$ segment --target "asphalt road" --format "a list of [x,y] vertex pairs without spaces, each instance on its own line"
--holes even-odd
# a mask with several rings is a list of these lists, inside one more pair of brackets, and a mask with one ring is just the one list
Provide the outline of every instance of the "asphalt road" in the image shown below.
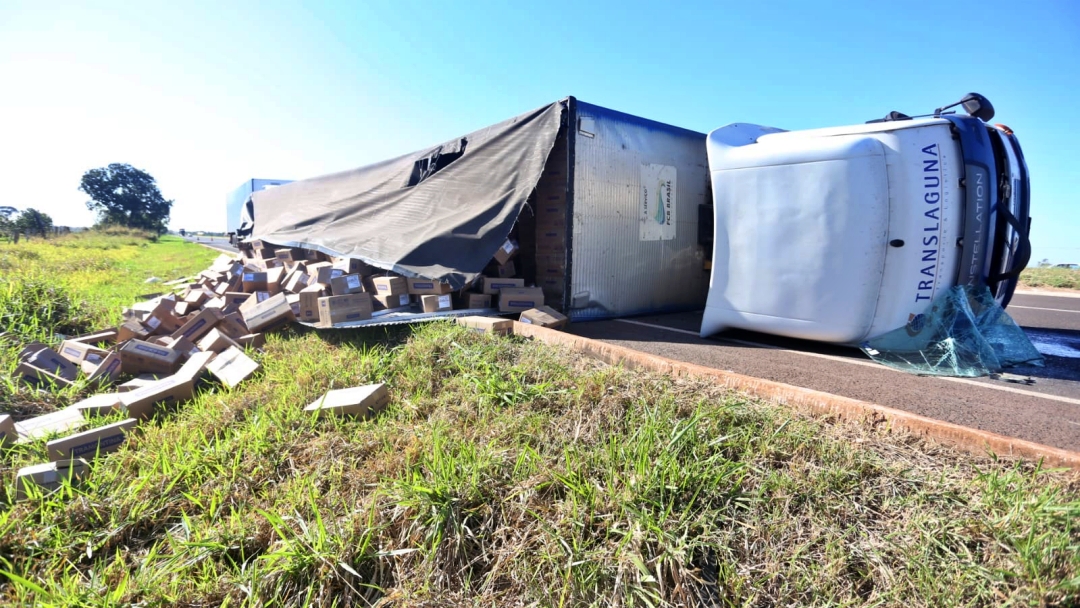
[[238,251],[234,246],[230,245],[226,237],[197,237],[185,236],[187,237],[181,237],[190,242],[198,243],[228,253],[235,253]]
[[922,377],[892,370],[871,361],[860,350],[733,330],[705,340],[697,336],[701,313],[690,313],[573,324],[568,331],[576,334],[683,361],[851,397],[958,424],[1072,450],[1080,450],[1080,298],[1026,294],[1017,294],[1007,310],[1046,358],[1046,367],[1011,368],[1008,380],[987,378],[969,379]]

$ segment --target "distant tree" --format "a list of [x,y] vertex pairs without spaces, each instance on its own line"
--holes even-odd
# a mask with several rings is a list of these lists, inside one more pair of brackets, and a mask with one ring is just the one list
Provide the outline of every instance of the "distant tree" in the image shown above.
[[127,164],[113,163],[106,167],[89,170],[83,175],[79,189],[92,197],[87,203],[87,208],[98,213],[100,224],[117,225],[151,231],[159,235],[165,233],[173,202],[163,198],[152,176]]
[[31,208],[28,208],[20,213],[14,221],[16,229],[28,235],[37,234],[43,237],[47,237],[53,226],[53,220],[49,215]]
[[8,206],[0,206],[0,234],[6,234],[14,230],[15,226],[13,217],[19,212],[16,208]]

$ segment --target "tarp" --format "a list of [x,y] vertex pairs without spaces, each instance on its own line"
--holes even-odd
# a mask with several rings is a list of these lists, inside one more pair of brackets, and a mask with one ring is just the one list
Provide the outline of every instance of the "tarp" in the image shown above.
[[1043,366],[1043,358],[1022,330],[995,300],[986,285],[976,287],[956,286],[935,298],[927,312],[913,317],[906,326],[884,334],[861,344],[862,350],[874,360],[887,366],[914,374],[962,377],[977,377],[999,372],[1006,368],[1019,365]]
[[564,106],[557,102],[431,148],[361,168],[300,181],[253,193],[245,211],[252,226],[250,237],[280,246],[315,249],[331,255],[356,258],[372,266],[408,276],[447,280],[455,290],[463,287],[478,276],[507,237],[537,183],[557,135]]

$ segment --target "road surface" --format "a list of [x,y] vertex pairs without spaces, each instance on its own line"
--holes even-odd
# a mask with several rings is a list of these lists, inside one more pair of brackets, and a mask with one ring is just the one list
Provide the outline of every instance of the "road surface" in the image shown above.
[[227,253],[236,253],[239,251],[229,243],[227,237],[205,237],[185,236],[184,239],[190,242],[198,243]]
[[893,370],[873,362],[856,349],[821,344],[742,331],[731,331],[705,340],[697,336],[702,313],[689,313],[574,324],[568,329],[571,333],[674,359],[855,398],[962,425],[1071,450],[1080,450],[1080,298],[1029,294],[1017,294],[1007,310],[1046,358],[1046,367],[1013,368],[1008,372],[1028,379],[1030,383],[987,378],[973,379],[921,377]]

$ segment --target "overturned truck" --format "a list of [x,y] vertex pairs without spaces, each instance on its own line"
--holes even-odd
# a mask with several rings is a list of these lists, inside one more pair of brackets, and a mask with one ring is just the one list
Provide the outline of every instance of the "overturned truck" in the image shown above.
[[485,275],[500,276],[493,259],[508,240],[516,250],[513,274],[525,284],[541,288],[546,304],[577,321],[652,313],[702,309],[709,285],[707,235],[699,234],[699,214],[710,202],[705,135],[568,98],[423,151],[353,170],[296,182],[252,194],[245,206],[240,235],[280,247],[300,248],[360,261],[377,272],[446,282],[451,291],[468,291]]

